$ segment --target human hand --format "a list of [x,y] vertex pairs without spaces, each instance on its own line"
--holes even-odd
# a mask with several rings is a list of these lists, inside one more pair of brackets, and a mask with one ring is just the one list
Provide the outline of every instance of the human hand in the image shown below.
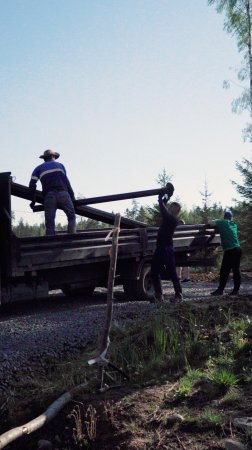
[[158,200],[159,202],[163,200],[163,192],[160,192],[158,196]]
[[166,203],[168,202],[170,197],[169,198],[168,194],[166,194],[162,197],[164,198],[162,199],[164,204],[168,204]]

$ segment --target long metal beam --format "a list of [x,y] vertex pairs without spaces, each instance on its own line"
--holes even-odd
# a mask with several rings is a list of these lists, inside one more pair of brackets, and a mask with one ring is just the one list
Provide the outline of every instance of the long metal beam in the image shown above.
[[[114,225],[115,214],[111,213],[87,206],[76,206],[75,209],[76,214],[87,218],[105,223],[110,225]],[[11,194],[20,198],[28,200],[32,200],[28,187],[22,185],[14,182],[11,182]],[[128,228],[143,228],[147,226],[145,223],[137,221],[125,217],[121,217],[121,227]],[[36,202],[43,205],[43,201],[44,203],[42,192],[37,190],[36,191]],[[43,206],[39,208],[37,210],[43,211]]]
[[[144,190],[140,191],[130,192],[117,194],[113,194],[104,196],[99,196],[80,199],[75,200],[74,203],[75,207],[79,206],[83,206],[93,204],[98,204],[108,202],[124,200],[129,199],[139,198],[151,196],[158,195],[162,192],[165,193],[165,188],[158,188],[156,189]],[[38,205],[34,207],[34,212],[38,212],[43,211],[43,206],[39,205]]]
[[103,196],[99,196],[75,200],[74,204],[77,206],[83,206],[93,204],[108,202],[114,201],[118,201],[128,199],[140,198],[150,196],[159,195],[160,192],[164,191],[164,189],[158,188],[159,189],[154,189],[146,190],[131,192],[116,194],[109,195]]

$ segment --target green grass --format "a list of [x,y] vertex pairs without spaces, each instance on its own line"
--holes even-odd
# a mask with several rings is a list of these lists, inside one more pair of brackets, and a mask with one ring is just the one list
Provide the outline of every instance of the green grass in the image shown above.
[[235,387],[228,390],[226,394],[223,397],[221,401],[221,405],[226,407],[230,406],[234,406],[235,407],[242,402],[244,397],[242,391],[239,389]]
[[209,407],[207,407],[203,412],[200,418],[200,422],[203,422],[203,424],[209,425],[212,427],[220,426],[222,424],[223,420],[222,415],[217,412],[216,411]]
[[181,378],[179,384],[179,388],[178,386],[177,393],[178,395],[187,396],[191,394],[195,382],[199,380],[203,377],[203,373],[198,369],[194,369],[194,370],[189,369],[186,375]]
[[[239,390],[244,383],[252,383],[252,368],[248,364],[246,349],[246,343],[241,347],[242,339],[246,340],[246,328],[250,324],[248,316],[236,309],[215,306],[210,308],[198,308],[187,305],[180,305],[171,317],[169,306],[165,305],[162,310],[158,310],[150,317],[140,320],[133,319],[122,326],[118,324],[113,327],[110,338],[111,342],[108,353],[108,357],[111,362],[129,374],[130,378],[129,384],[142,383],[146,385],[151,382],[155,383],[179,380],[177,395],[188,399],[194,392],[194,384],[201,379],[209,380],[218,387],[223,399],[223,404],[234,403],[236,398],[240,400]],[[31,403],[41,397],[45,400],[82,383],[87,383],[86,392],[89,392],[100,384],[98,365],[88,366],[87,361],[98,354],[93,345],[83,353],[61,361],[48,359],[46,375],[42,373],[32,379],[22,380],[17,386],[10,403],[12,411],[21,398],[29,398]],[[105,382],[109,385],[128,383],[115,371],[105,368]],[[243,349],[242,360],[238,358]]]
[[236,386],[239,382],[239,378],[233,373],[227,369],[225,368],[217,368],[209,375],[209,379],[215,383],[220,389],[224,389],[227,390]]

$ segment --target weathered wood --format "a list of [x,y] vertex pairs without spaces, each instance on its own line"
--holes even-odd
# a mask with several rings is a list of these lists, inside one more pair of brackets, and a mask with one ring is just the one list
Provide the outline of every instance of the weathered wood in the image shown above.
[[86,382],[74,387],[69,391],[68,391],[63,394],[57,399],[47,408],[45,412],[25,424],[7,431],[0,436],[0,449],[2,449],[12,442],[25,435],[31,434],[33,432],[41,428],[56,416],[61,409],[73,399],[75,395],[76,395],[86,387],[87,383]]
[[88,361],[88,364],[92,365],[97,363],[101,367],[99,367],[98,371],[100,375],[101,383],[101,391],[103,388],[103,381],[104,367],[107,366],[112,368],[117,371],[123,376],[128,379],[129,379],[128,375],[126,374],[119,368],[109,361],[106,357],[110,342],[109,336],[111,328],[113,313],[113,293],[115,278],[117,262],[118,246],[118,241],[120,229],[120,221],[121,217],[119,213],[115,216],[114,227],[108,234],[105,239],[107,242],[112,234],[112,244],[109,251],[110,262],[107,286],[107,302],[106,317],[103,335],[100,348],[100,354],[96,357]]
[[42,414],[36,418],[21,426],[12,429],[4,433],[0,437],[0,449],[2,449],[12,442],[16,440],[21,436],[30,434],[43,426],[47,423],[54,417],[55,417],[60,410],[73,398],[71,392],[66,392],[49,406],[47,410]]
[[108,279],[107,290],[107,304],[106,321],[102,340],[101,345],[101,354],[107,348],[111,326],[113,313],[113,293],[115,277],[117,261],[118,247],[118,242],[120,222],[121,218],[120,214],[116,214],[113,232],[112,237],[112,245],[109,252],[110,258],[110,263]]

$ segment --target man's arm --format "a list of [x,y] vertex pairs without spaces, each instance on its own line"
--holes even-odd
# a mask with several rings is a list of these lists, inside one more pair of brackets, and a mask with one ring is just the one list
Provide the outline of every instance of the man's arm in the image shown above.
[[211,227],[215,227],[214,228],[218,229],[218,220],[209,220],[204,226],[202,230],[204,232],[205,232],[207,228]]
[[75,197],[74,192],[72,188],[69,180],[67,176],[66,175],[66,179],[67,187],[68,191],[73,202],[75,199]]
[[216,222],[218,221],[214,220],[209,220],[207,224],[208,225],[215,226],[218,224]]
[[168,199],[164,198],[164,194],[162,193],[160,193],[158,197],[158,201],[161,215],[163,218],[165,217],[174,219],[173,215],[169,212],[165,206],[166,202],[167,204]]
[[67,187],[68,192],[73,202],[75,199],[75,197],[73,189],[72,189],[70,181],[69,181],[65,167],[62,163],[61,165],[64,171],[65,175],[65,179]]
[[35,205],[36,199],[35,201],[36,187],[38,179],[38,177],[36,173],[36,168],[32,174],[31,179],[29,185],[29,193],[31,197],[31,201],[32,200],[30,204],[32,210]]

